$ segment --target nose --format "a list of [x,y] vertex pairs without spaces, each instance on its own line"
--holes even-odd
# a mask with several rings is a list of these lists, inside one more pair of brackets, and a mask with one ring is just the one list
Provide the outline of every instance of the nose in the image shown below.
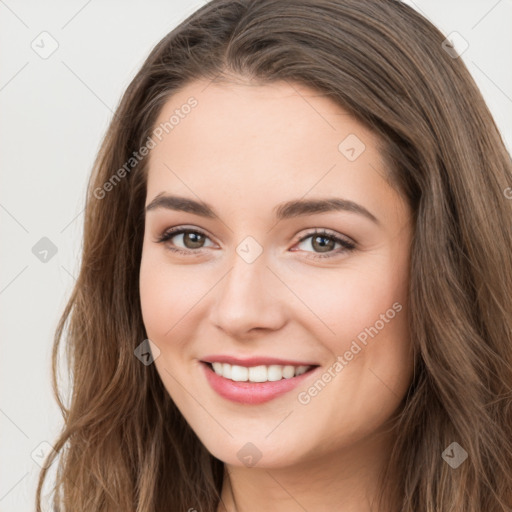
[[210,317],[211,323],[230,337],[240,339],[264,330],[276,330],[282,328],[286,322],[285,298],[286,288],[273,271],[268,268],[266,259],[263,254],[250,264],[237,254],[234,258],[232,268],[215,288]]

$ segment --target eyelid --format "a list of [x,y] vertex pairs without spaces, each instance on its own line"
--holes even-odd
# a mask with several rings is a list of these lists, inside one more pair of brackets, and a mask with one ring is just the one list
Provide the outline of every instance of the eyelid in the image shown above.
[[[157,243],[161,242],[165,242],[170,239],[185,232],[190,232],[202,235],[211,240],[212,238],[208,233],[200,228],[192,227],[186,225],[182,225],[169,228],[165,229],[161,234],[157,236],[156,240],[153,240]],[[197,252],[201,250],[201,249],[193,250],[189,249],[184,251],[191,252]]]
[[323,235],[334,239],[338,239],[344,242],[356,245],[356,243],[354,240],[347,236],[325,228],[313,228],[296,240],[296,243],[300,242],[306,239],[311,236],[316,235]]

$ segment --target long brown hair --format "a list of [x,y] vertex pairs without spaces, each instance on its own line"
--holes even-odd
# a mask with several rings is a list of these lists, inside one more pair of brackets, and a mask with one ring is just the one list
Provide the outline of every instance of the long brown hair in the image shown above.
[[[126,163],[150,136],[162,107],[172,94],[194,80],[241,76],[263,83],[282,80],[305,85],[327,95],[381,137],[381,150],[391,171],[392,182],[408,202],[414,214],[415,230],[411,249],[410,330],[415,357],[414,377],[396,422],[397,435],[387,473],[395,478],[382,481],[394,509],[404,512],[436,512],[441,511],[488,512],[512,510],[512,199],[512,171],[510,158],[490,112],[462,60],[443,49],[444,34],[411,8],[395,0],[212,0],[189,17],[157,44],[123,95],[94,165],[86,199],[83,252],[79,277],[56,331],[53,353],[53,386],[65,423],[47,465],[58,459],[53,508],[60,512],[193,510],[215,512],[224,476],[224,464],[205,449],[169,397],[153,365],[145,366],[134,356],[134,350],[146,337],[141,313],[138,281],[144,226],[147,158],[127,170]],[[69,407],[58,393],[57,365],[60,341],[64,334],[67,359],[71,375]],[[455,441],[469,455],[456,470],[441,455]],[[41,472],[36,498],[38,511],[47,470]]]

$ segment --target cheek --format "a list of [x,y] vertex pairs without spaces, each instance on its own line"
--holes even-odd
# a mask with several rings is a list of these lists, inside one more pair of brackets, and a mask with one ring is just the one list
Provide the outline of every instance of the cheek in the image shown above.
[[158,347],[160,354],[154,362],[157,371],[167,391],[181,410],[186,410],[190,405],[187,400],[187,396],[179,383],[191,378],[190,374],[191,368],[181,362],[187,351],[187,334],[193,332],[194,326],[193,307],[204,293],[200,288],[197,281],[192,278],[192,266],[184,267],[170,265],[165,256],[165,251],[151,248],[143,250],[139,279],[139,287],[142,317],[147,336]]
[[145,327],[149,337],[161,338],[164,332],[171,327],[172,313],[176,304],[176,286],[167,286],[164,272],[162,272],[161,266],[153,264],[149,258],[143,256],[140,272],[140,297],[142,314]]
[[156,339],[163,339],[178,321],[187,315],[206,292],[207,281],[199,276],[197,268],[193,265],[171,265],[166,259],[165,251],[149,249],[143,252],[140,270],[139,286],[141,307],[144,322],[148,335],[152,334]]
[[[336,333],[330,333],[321,326],[316,328],[319,340],[334,355],[325,370],[311,386],[300,390],[297,397],[305,423],[318,430],[318,436],[331,439],[334,444],[343,444],[355,442],[380,427],[397,409],[410,384],[413,368],[413,358],[409,339],[406,296],[401,296],[396,289],[381,282],[382,288],[375,287],[357,295],[348,293],[336,299],[337,309],[329,301],[325,302],[325,320]],[[332,425],[338,426],[333,430]]]
[[315,333],[319,340],[335,354],[341,354],[350,349],[352,341],[358,339],[363,343],[376,331],[371,327],[375,325],[378,332],[389,332],[397,327],[405,313],[398,311],[405,308],[407,297],[407,282],[406,275],[387,263],[386,259],[375,259],[371,263],[363,261],[356,265],[331,272],[320,273],[316,268],[316,275],[303,274],[300,280],[295,279],[295,290],[297,295],[307,307],[310,311],[305,311],[303,315],[294,317],[301,321],[306,329]]

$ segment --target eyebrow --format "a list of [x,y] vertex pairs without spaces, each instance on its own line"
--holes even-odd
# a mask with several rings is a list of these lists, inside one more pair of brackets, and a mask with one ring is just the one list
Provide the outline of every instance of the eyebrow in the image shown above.
[[[380,222],[373,214],[360,204],[346,199],[332,197],[321,199],[305,199],[291,200],[278,205],[272,210],[277,220],[283,220],[303,216],[336,211],[345,211],[359,214],[367,218],[379,226]],[[191,213],[200,216],[214,219],[218,217],[213,207],[202,201],[197,201],[193,199],[161,193],[156,196],[145,208],[146,212],[160,208]]]

